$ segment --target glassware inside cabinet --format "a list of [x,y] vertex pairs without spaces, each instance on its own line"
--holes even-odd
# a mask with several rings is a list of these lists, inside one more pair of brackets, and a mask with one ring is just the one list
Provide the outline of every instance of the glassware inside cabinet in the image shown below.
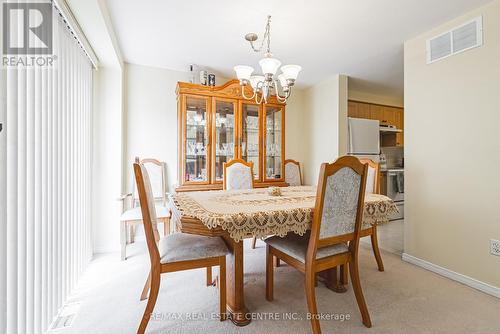
[[185,181],[207,181],[207,146],[208,142],[207,123],[207,100],[205,99],[193,97],[186,97],[186,145],[185,150],[186,154],[185,161]]
[[241,151],[242,159],[246,161],[252,161],[254,166],[254,175],[256,179],[259,179],[260,162],[259,155],[259,132],[260,128],[259,121],[259,106],[252,104],[242,104],[242,116]]
[[282,147],[282,110],[280,107],[266,106],[266,117],[265,122],[266,126],[265,141],[266,146],[265,150],[266,154],[265,161],[266,162],[265,171],[267,179],[280,179],[282,170],[282,153],[281,155]]
[[215,179],[220,182],[223,178],[223,163],[229,161],[234,158],[235,134],[235,103],[230,101],[224,101],[216,100],[215,105],[215,136],[216,134],[215,142]]

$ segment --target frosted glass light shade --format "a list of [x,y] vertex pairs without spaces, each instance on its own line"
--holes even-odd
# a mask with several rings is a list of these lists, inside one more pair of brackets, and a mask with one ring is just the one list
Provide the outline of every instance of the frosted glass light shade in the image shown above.
[[249,80],[252,73],[253,73],[254,69],[250,66],[243,65],[239,65],[234,67],[234,72],[235,70],[238,79],[241,80]]
[[275,75],[281,63],[278,59],[270,57],[265,57],[259,61],[259,65],[261,66],[262,71],[264,74],[268,74]]
[[301,66],[297,65],[286,65],[281,67],[281,70],[286,79],[291,80],[296,80],[300,71],[302,70]]
[[279,75],[278,74],[278,79],[280,83],[281,87],[283,87],[283,88],[287,86],[288,84],[287,85],[287,80],[284,74],[283,73]]
[[250,80],[250,83],[253,89],[256,90],[258,82],[263,82],[265,80],[264,76],[258,75],[253,75],[255,76],[251,76],[249,80]]

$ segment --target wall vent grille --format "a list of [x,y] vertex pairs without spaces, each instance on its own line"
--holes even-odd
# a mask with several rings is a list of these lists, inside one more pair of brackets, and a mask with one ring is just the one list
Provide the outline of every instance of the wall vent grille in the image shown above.
[[427,58],[427,65],[434,62],[465,51],[474,48],[481,46],[483,43],[483,32],[482,17],[480,16],[459,26],[427,40],[427,50],[426,54]]

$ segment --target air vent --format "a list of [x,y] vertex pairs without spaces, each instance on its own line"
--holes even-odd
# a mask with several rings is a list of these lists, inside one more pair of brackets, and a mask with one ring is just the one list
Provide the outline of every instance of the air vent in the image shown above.
[[482,17],[478,17],[440,35],[427,40],[427,63],[429,64],[448,57],[473,48],[481,46],[483,44],[482,31]]
[[55,332],[63,329],[71,327],[80,307],[80,303],[71,303],[63,306],[63,307],[60,311],[50,327],[49,331],[47,333]]

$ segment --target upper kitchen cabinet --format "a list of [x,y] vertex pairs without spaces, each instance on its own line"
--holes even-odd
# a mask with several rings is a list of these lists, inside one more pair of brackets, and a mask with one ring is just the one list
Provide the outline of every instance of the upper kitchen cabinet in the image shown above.
[[[285,114],[285,104],[279,103],[273,95],[267,104],[257,104],[253,101],[244,99],[241,94],[241,87],[238,80],[231,80],[222,86],[214,87],[182,82],[177,83],[178,121],[178,184],[177,191],[215,190],[222,189],[223,171],[223,164],[235,158],[254,162],[255,187],[280,186],[285,186],[284,178]],[[246,96],[252,96],[251,88],[246,87]]]
[[350,101],[348,103],[348,113],[349,117],[370,119],[370,105],[371,104],[358,102]]
[[379,105],[372,104],[371,103],[369,107],[370,111],[370,119],[379,120],[382,122],[382,121],[384,117],[384,107]]

